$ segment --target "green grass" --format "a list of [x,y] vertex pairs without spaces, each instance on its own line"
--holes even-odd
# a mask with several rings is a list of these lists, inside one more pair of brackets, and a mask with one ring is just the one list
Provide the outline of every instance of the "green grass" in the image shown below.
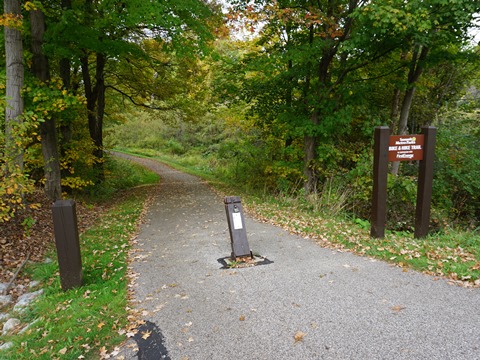
[[264,189],[255,189],[247,184],[244,184],[236,179],[226,175],[227,170],[223,169],[213,169],[208,159],[199,154],[191,154],[179,156],[173,154],[169,154],[156,150],[151,149],[129,148],[116,148],[113,150],[136,156],[157,160],[183,172],[200,177],[208,182],[213,187],[222,192],[229,193],[233,192],[252,195],[257,198],[265,195]]
[[[84,286],[64,292],[60,288],[58,265],[56,261],[46,264],[36,265],[28,269],[33,279],[41,281],[44,294],[27,312],[18,315],[24,324],[37,321],[26,333],[3,338],[5,342],[10,341],[14,342],[14,347],[0,354],[1,359],[99,359],[99,351],[105,351],[122,342],[125,338],[121,330],[127,326],[127,300],[128,296],[127,285],[127,260],[129,248],[129,240],[137,230],[138,221],[148,194],[148,188],[141,187],[134,190],[121,192],[114,197],[115,205],[97,221],[96,225],[81,235],[80,242],[84,279]],[[137,177],[137,181],[131,181],[132,175],[126,176],[127,183],[116,182],[119,188],[129,187],[154,181],[159,178],[135,166],[129,166],[128,162],[120,161],[112,168],[126,170]],[[56,260],[56,253],[51,253],[51,258]]]
[[106,178],[104,182],[88,189],[84,193],[78,194],[78,197],[84,200],[98,202],[105,201],[109,201],[112,196],[119,191],[135,187],[158,182],[159,176],[141,166],[124,159],[108,156],[105,161],[105,170]]
[[185,156],[169,155],[152,149],[124,148],[117,148],[114,150],[130,155],[157,160],[170,166],[178,170],[201,177],[206,180],[213,183],[218,183],[219,186],[228,186],[221,180],[225,179],[220,179],[210,170],[206,161],[200,156]]
[[459,231],[452,228],[446,228],[440,233],[434,233],[423,239],[414,239],[412,233],[387,231],[384,239],[374,239],[369,236],[370,225],[367,220],[351,219],[348,215],[340,213],[333,215],[329,208],[324,209],[303,198],[275,197],[270,194],[256,192],[233,183],[225,183],[225,179],[215,179],[210,172],[202,171],[201,161],[186,160],[179,157],[163,154],[153,150],[145,151],[131,148],[130,153],[160,160],[176,168],[204,178],[220,191],[241,196],[243,204],[252,215],[288,229],[292,232],[316,240],[322,246],[348,250],[364,256],[384,260],[402,267],[406,271],[412,269],[436,276],[445,277],[467,286],[475,285],[480,286],[480,233],[476,232]]
[[314,212],[305,208],[300,200],[296,199],[278,201],[274,198],[255,199],[247,196],[244,200],[252,213],[257,217],[266,219],[293,232],[318,241],[322,246],[340,249],[347,249],[361,255],[383,260],[396,264],[407,271],[411,268],[431,275],[445,277],[458,282],[466,286],[480,285],[480,237],[478,233],[447,229],[442,233],[432,234],[423,239],[414,239],[413,234],[405,232],[388,232],[383,240],[370,238],[369,231],[364,222],[344,216],[330,216],[324,212]]

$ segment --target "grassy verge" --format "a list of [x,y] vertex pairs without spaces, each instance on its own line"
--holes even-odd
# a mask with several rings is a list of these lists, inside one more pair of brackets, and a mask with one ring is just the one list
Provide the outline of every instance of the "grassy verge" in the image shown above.
[[385,239],[372,239],[369,235],[370,225],[365,221],[350,219],[346,216],[331,217],[324,213],[311,211],[297,199],[269,199],[271,200],[248,198],[247,202],[251,211],[256,217],[281,226],[294,233],[313,239],[323,246],[343,250],[347,250],[366,256],[387,261],[402,267],[406,272],[410,268],[435,276],[448,278],[453,282],[466,286],[480,286],[480,236],[475,233],[463,232],[447,229],[440,233],[431,235],[423,239],[414,239],[412,233],[405,233],[387,232]]
[[[143,206],[148,194],[148,188],[142,187],[118,193],[111,200],[114,204],[97,222],[94,226],[81,235],[80,243],[83,263],[84,285],[80,288],[63,292],[60,287],[57,261],[46,264],[36,265],[28,269],[31,273],[32,278],[41,282],[45,294],[27,311],[17,316],[24,324],[34,323],[26,332],[2,339],[6,342],[11,341],[15,346],[0,353],[0,359],[98,359],[100,354],[125,340],[122,329],[127,326],[127,260],[129,248],[129,240],[136,231],[138,222],[143,210]],[[157,177],[137,166],[133,166],[124,161],[114,161],[109,178],[116,178],[117,189],[157,181]],[[56,260],[56,254],[52,253],[51,258]],[[126,179],[123,183],[120,178]]]
[[89,202],[108,202],[120,191],[144,185],[156,183],[159,179],[158,175],[138,165],[132,163],[127,160],[111,156],[106,158],[105,171],[105,181],[101,184],[91,188],[81,194],[80,193],[80,198]]
[[204,178],[222,191],[240,195],[247,211],[256,217],[283,227],[291,232],[313,239],[323,246],[354,252],[361,255],[384,260],[402,267],[406,271],[412,269],[436,276],[449,278],[452,282],[467,286],[480,286],[480,234],[476,232],[467,232],[446,228],[441,232],[433,234],[424,239],[414,239],[412,233],[387,232],[385,239],[373,239],[369,236],[370,224],[366,221],[359,219],[352,219],[345,215],[332,216],[328,209],[323,209],[305,199],[267,196],[242,189],[236,184],[226,184],[214,179],[211,172],[205,171],[203,167],[197,165],[202,162],[159,153],[152,150],[139,150],[131,149],[130,154],[154,158],[179,169]]

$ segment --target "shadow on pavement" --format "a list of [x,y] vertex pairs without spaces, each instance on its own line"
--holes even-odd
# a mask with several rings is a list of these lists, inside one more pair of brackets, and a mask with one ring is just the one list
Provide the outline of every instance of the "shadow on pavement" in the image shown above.
[[139,327],[137,332],[133,339],[135,340],[138,346],[138,351],[137,355],[139,360],[158,360],[160,359],[171,360],[168,354],[168,351],[164,345],[164,338],[161,333],[159,328],[153,323],[149,321],[144,322],[146,323]]

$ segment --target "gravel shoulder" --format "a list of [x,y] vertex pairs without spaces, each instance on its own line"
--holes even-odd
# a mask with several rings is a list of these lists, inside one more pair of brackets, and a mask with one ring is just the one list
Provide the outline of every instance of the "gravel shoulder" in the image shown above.
[[249,244],[253,251],[268,258],[271,264],[239,269],[223,269],[219,259],[229,256],[231,250],[223,199],[212,191],[202,180],[172,169],[155,161],[122,155],[159,173],[162,180],[157,194],[149,209],[135,244],[131,266],[137,277],[133,287],[132,305],[143,315],[145,323],[137,335],[126,343],[120,355],[127,359],[406,359],[480,359],[480,290],[451,286],[445,281],[411,271],[406,272],[383,262],[321,247],[312,240],[293,235],[275,226],[258,222],[246,216],[246,224]]

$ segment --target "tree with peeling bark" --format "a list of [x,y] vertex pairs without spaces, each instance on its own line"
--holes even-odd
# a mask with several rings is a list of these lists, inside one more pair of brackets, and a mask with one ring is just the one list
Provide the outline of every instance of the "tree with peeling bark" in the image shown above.
[[25,196],[33,190],[33,184],[30,180],[24,168],[24,155],[25,135],[28,125],[24,118],[24,101],[22,94],[24,83],[23,45],[22,41],[23,21],[20,1],[12,0],[5,0],[4,5],[4,13],[0,23],[4,28],[5,50],[5,72],[1,75],[5,75],[5,82],[1,88],[6,89],[5,98],[1,97],[0,102],[4,108],[4,116],[0,116],[0,122],[2,129],[0,133],[0,185],[0,223],[8,221],[14,217],[18,211],[24,209],[27,205],[25,201]]
[[6,95],[5,124],[6,144],[5,148],[6,176],[10,173],[18,171],[23,173],[23,148],[19,145],[15,135],[15,128],[21,125],[24,107],[23,99],[21,93],[24,82],[23,47],[21,28],[22,24],[21,4],[19,0],[4,0],[4,28],[6,65]]

